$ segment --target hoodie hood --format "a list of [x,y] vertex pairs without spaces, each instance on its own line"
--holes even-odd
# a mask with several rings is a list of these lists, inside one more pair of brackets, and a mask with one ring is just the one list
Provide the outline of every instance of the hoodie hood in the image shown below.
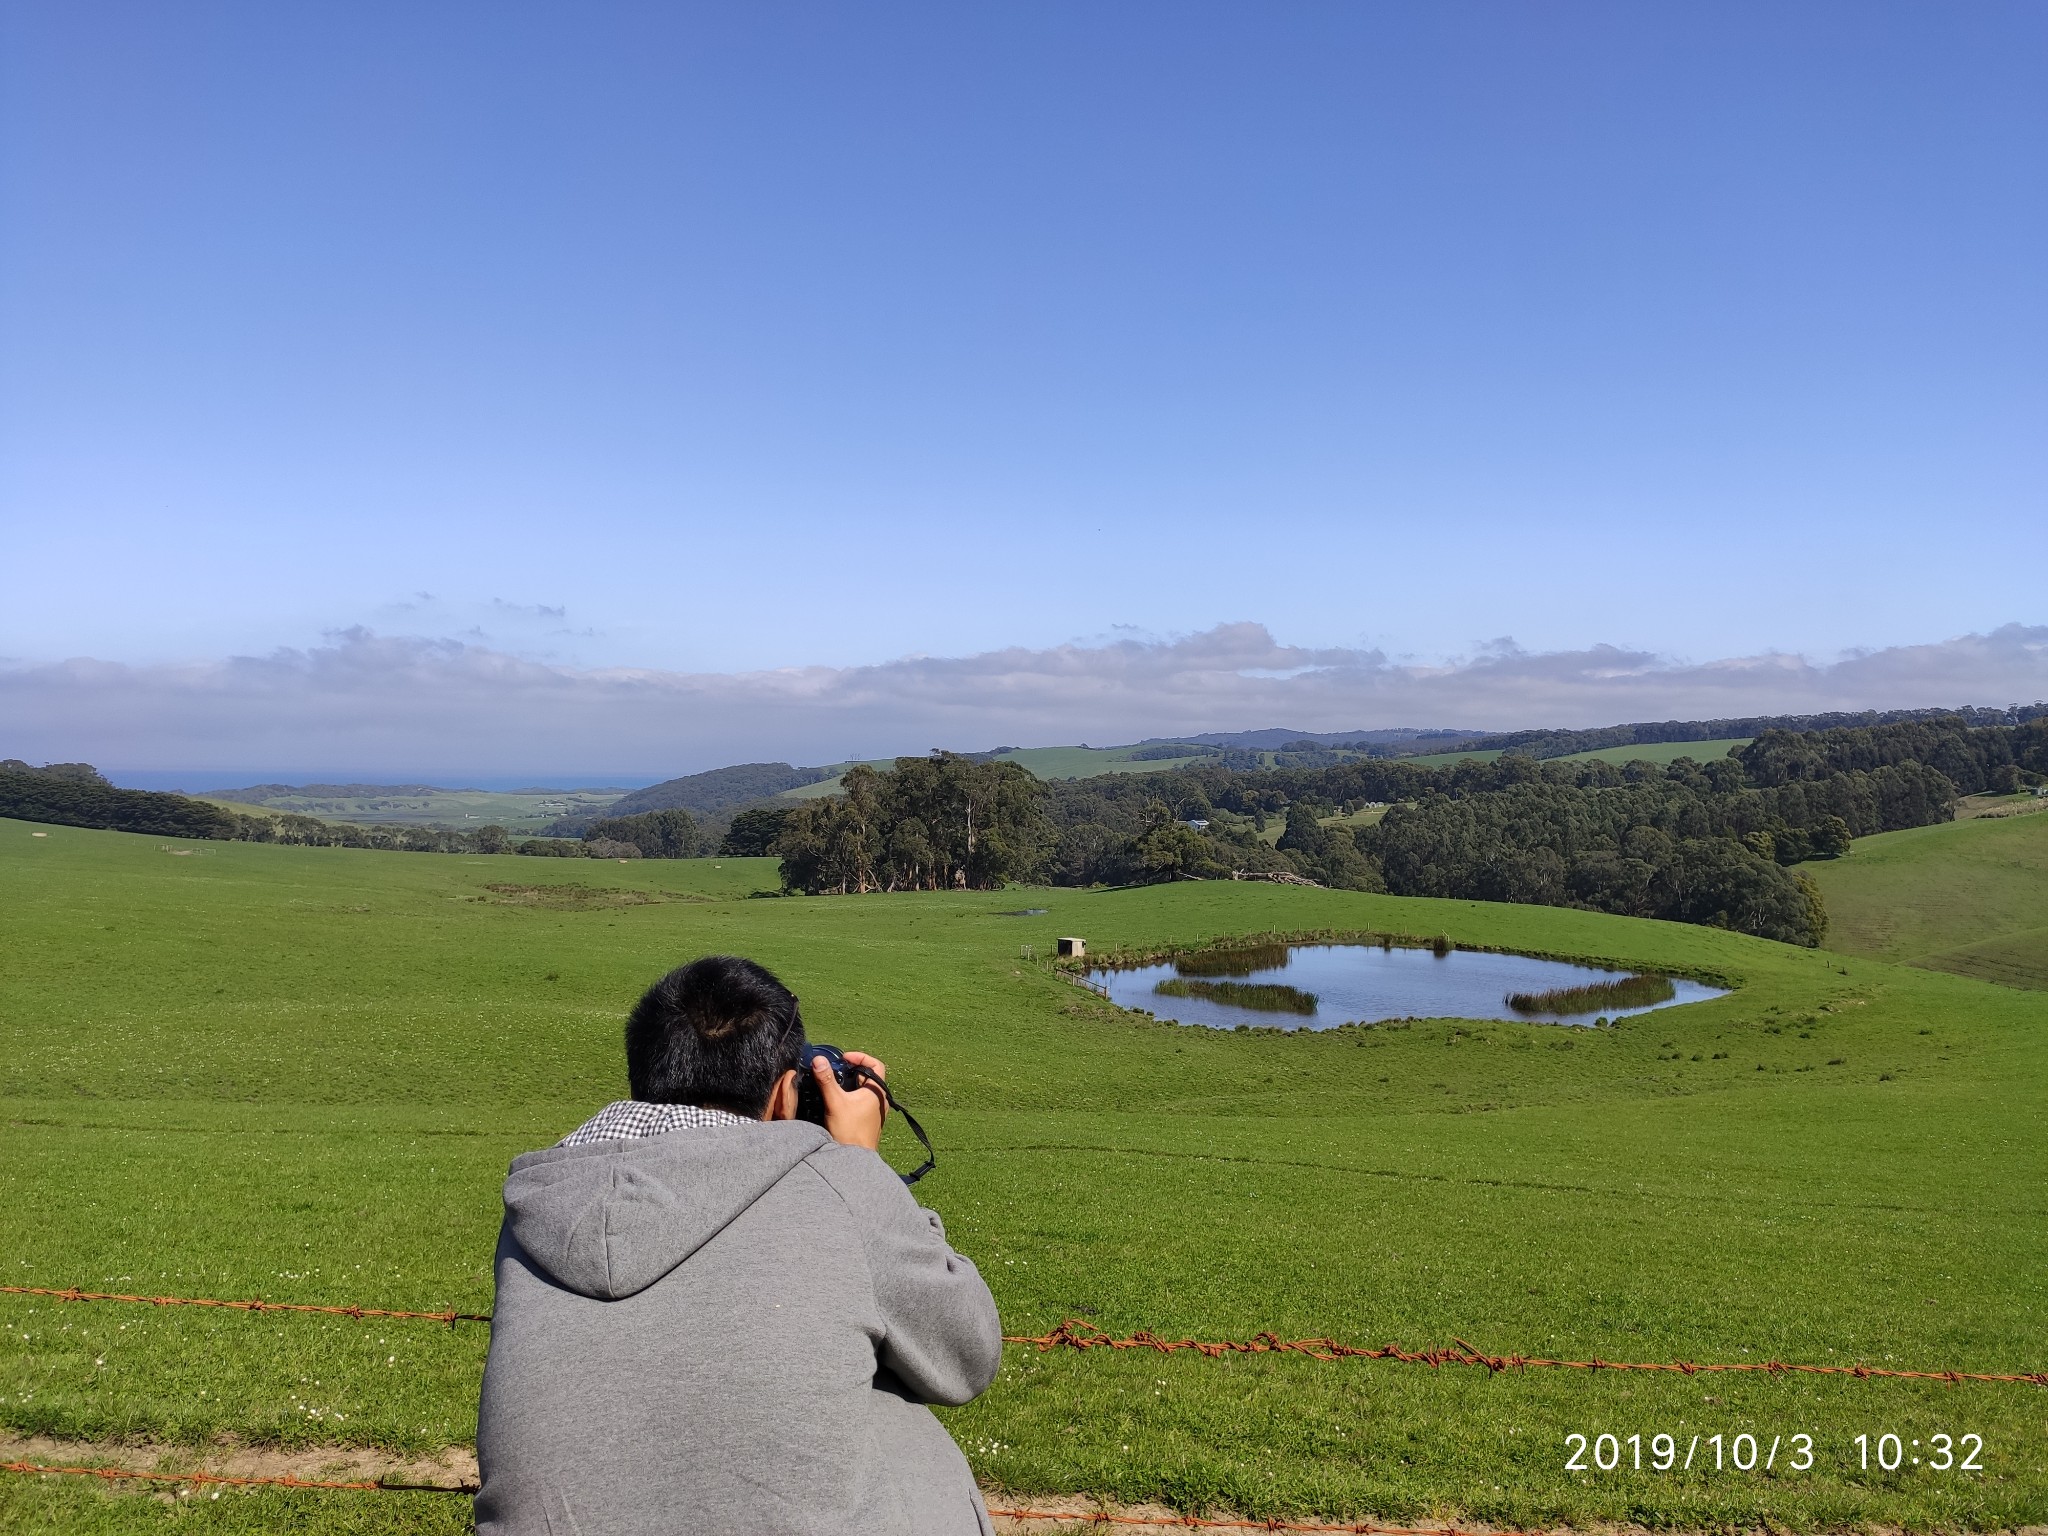
[[504,1191],[507,1231],[536,1267],[566,1289],[591,1298],[616,1301],[655,1283],[719,1232],[830,1138],[821,1127],[798,1120],[728,1127],[682,1128],[651,1137],[532,1152],[513,1161]]

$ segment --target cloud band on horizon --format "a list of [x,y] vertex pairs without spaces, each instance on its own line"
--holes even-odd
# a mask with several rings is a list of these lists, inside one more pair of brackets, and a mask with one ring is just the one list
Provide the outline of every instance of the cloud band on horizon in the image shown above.
[[2048,696],[2048,626],[2012,625],[1938,642],[1856,653],[1826,664],[1779,652],[1690,664],[1606,645],[1536,654],[1499,640],[1470,658],[1440,665],[1397,664],[1380,651],[1283,646],[1262,623],[1239,622],[1165,641],[1123,640],[843,667],[709,674],[549,665],[462,641],[342,631],[323,646],[198,663],[137,666],[92,660],[0,668],[0,756],[90,761],[117,768],[233,771],[259,765],[374,775],[684,773],[738,761],[826,762],[947,747],[1131,742],[1145,737],[1274,726],[1317,731],[1417,725],[1507,729],[1841,710],[2032,702]]

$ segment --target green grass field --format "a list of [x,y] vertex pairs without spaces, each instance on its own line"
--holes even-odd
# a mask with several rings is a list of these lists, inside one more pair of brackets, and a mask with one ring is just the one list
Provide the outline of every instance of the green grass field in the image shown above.
[[1439,766],[1452,765],[1465,760],[1488,762],[1497,760],[1503,753],[1496,749],[1437,753],[1405,757],[1398,760],[1424,766]]
[[[1376,824],[1385,817],[1388,807],[1380,806],[1342,814],[1317,817],[1318,824],[1325,827],[1362,827]],[[1287,827],[1284,815],[1268,816],[1267,826],[1256,834],[1267,846],[1275,846]]]
[[1078,779],[1114,774],[1164,771],[1207,760],[1200,754],[1134,761],[1130,754],[1140,749],[1136,747],[1094,748],[1070,746],[1022,749],[1001,754],[1002,760],[1016,762],[1041,779]]
[[1722,758],[1747,745],[1754,738],[1731,738],[1699,741],[1658,743],[1598,749],[1564,756],[1561,761],[1583,761],[1600,760],[1619,764],[1631,761],[1644,761],[1667,765],[1684,756],[1703,763]]
[[1858,839],[1847,858],[1802,865],[1821,884],[1830,914],[1829,948],[1946,971],[2012,986],[2048,992],[2048,814],[2035,814],[1933,825]]
[[[844,772],[856,764],[848,763],[835,766],[840,770],[825,779],[780,792],[775,798],[789,800],[804,800],[824,798],[841,792],[841,782]],[[882,771],[894,767],[894,759],[868,760],[865,765]]]
[[[1781,1360],[2000,1371],[2048,1367],[2048,1158],[2039,1129],[2048,1076],[2048,1014],[2039,995],[1925,968],[1599,914],[1237,884],[825,899],[750,899],[775,880],[766,860],[602,865],[210,843],[174,858],[161,839],[0,823],[0,1267],[13,1284],[485,1311],[503,1167],[622,1093],[621,1013],[663,968],[709,950],[753,954],[795,986],[815,1037],[876,1050],[939,1144],[940,1169],[918,1189],[993,1284],[1009,1332],[1037,1333],[1076,1316],[1116,1333],[1307,1336],[1611,1359]],[[2048,1520],[2048,1397],[2033,1387],[1805,1378],[1528,1373],[1264,1357],[1039,1354],[1013,1346],[991,1392],[945,1418],[990,1487],[1277,1514],[1773,1530],[2010,1528]],[[484,1329],[0,1300],[0,1426],[54,1436],[434,1448],[470,1440]],[[1455,1021],[1321,1033],[1211,1032],[1126,1015],[1021,956],[1077,933],[1098,950],[1310,930],[1391,931],[1722,978],[1737,991],[1602,1031]],[[272,1493],[174,1501],[0,1477],[0,1530],[460,1530],[460,1499]],[[1571,1433],[1814,1436],[1812,1469],[1568,1472]],[[1983,1435],[1982,1472],[1858,1469],[1854,1436]]]
[[1348,813],[1318,818],[1319,825],[1327,827],[1335,826],[1356,827],[1374,825],[1384,818],[1389,807],[1382,805]]
[[[1599,760],[1620,764],[1631,760],[1668,764],[1684,756],[1702,763],[1723,757],[1749,743],[1752,738],[1730,738],[1701,741],[1659,743],[1598,749],[1566,755],[1554,760],[1569,762]],[[1419,765],[1444,766],[1467,760],[1491,762],[1503,755],[1498,749],[1434,754],[1402,759]]]

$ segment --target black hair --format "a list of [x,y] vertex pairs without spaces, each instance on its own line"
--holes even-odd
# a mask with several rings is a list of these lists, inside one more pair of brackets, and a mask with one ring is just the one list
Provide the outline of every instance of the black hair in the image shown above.
[[647,1102],[701,1105],[749,1116],[763,1115],[778,1076],[796,1065],[796,1052],[805,1042],[797,998],[770,972],[749,959],[711,955],[671,971],[648,989],[630,1014],[624,1034],[632,1097]]

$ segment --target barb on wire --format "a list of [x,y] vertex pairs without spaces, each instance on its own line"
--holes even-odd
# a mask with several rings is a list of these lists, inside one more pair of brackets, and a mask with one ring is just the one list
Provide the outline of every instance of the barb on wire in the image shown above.
[[1120,1339],[1080,1319],[1066,1319],[1048,1335],[1004,1337],[1006,1343],[1035,1346],[1041,1353],[1056,1350],[1149,1350],[1164,1354],[1192,1352],[1211,1359],[1230,1354],[1293,1353],[1328,1362],[1343,1359],[1388,1360],[1439,1367],[1447,1365],[1479,1366],[1493,1373],[1549,1368],[1598,1371],[1647,1371],[1685,1374],[1728,1373],[1798,1374],[1939,1381],[1953,1385],[1965,1382],[2014,1383],[2048,1387],[2048,1371],[2009,1373],[1903,1370],[1859,1365],[1816,1365],[1769,1361],[1710,1363],[1688,1361],[1624,1362],[1601,1359],[1575,1360],[1484,1353],[1459,1337],[1451,1346],[1408,1351],[1395,1344],[1376,1347],[1349,1345],[1327,1337],[1285,1340],[1268,1331],[1244,1340],[1165,1339],[1145,1329]]
[[393,1310],[355,1306],[296,1304],[255,1300],[235,1300],[88,1292],[73,1288],[61,1289],[0,1285],[0,1294],[40,1296],[67,1302],[97,1301],[146,1304],[156,1306],[184,1306],[257,1312],[311,1313],[356,1318],[408,1319],[440,1322],[452,1327],[459,1322],[491,1322],[490,1314]]
[[51,1465],[20,1461],[0,1463],[0,1471],[34,1475],[69,1475],[94,1477],[110,1481],[125,1480],[202,1485],[245,1487],[263,1486],[302,1489],[360,1491],[413,1492],[473,1495],[478,1491],[475,1484],[452,1485],[382,1481],[326,1481],[288,1477],[232,1476],[200,1472],[185,1473],[153,1472],[119,1468]]

